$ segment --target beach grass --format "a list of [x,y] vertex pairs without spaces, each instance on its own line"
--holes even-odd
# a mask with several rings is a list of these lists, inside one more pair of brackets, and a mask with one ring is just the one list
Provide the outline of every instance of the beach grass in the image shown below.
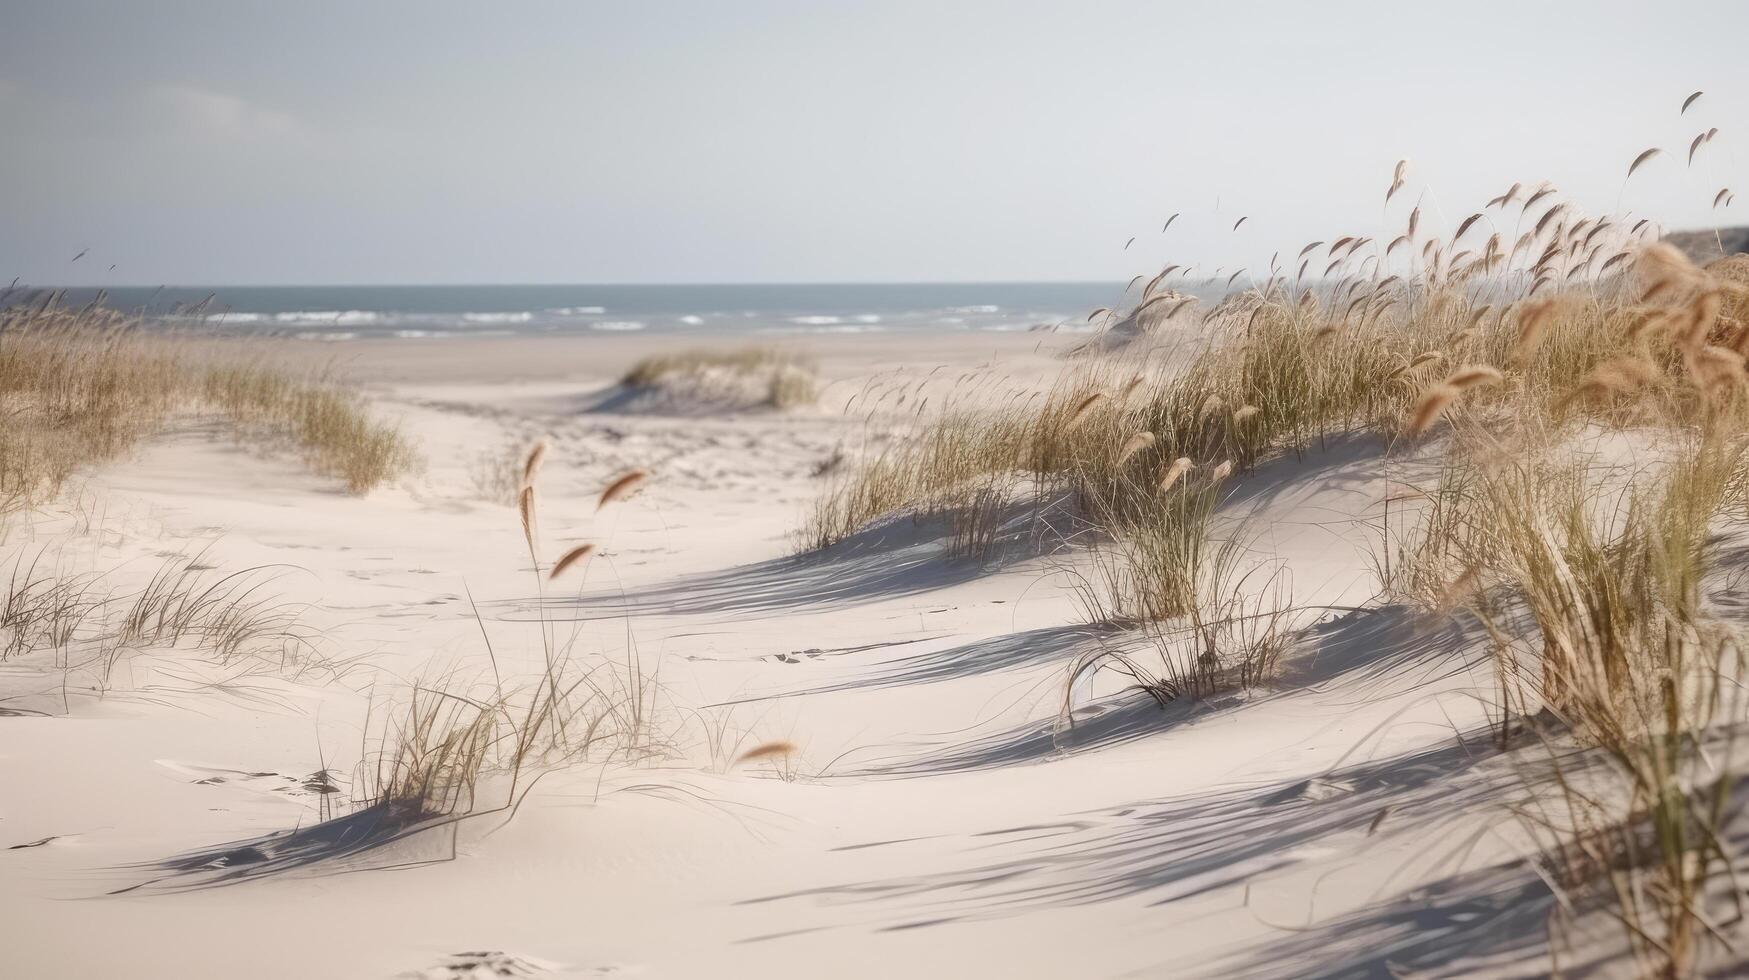
[[261,346],[245,340],[196,342],[191,338],[144,328],[138,320],[97,306],[63,308],[50,299],[0,305],[0,406],[7,423],[0,427],[0,514],[32,508],[54,497],[77,472],[123,455],[185,414],[209,413],[225,420],[240,439],[272,445],[289,444],[317,472],[338,478],[351,493],[364,493],[395,478],[414,462],[413,449],[395,425],[374,419],[363,397],[329,374],[275,366]]
[[[1092,670],[1115,670],[1162,704],[1270,683],[1290,644],[1296,615],[1280,572],[1243,546],[1243,526],[1220,518],[1225,503],[1269,459],[1314,454],[1334,440],[1371,441],[1385,461],[1433,463],[1438,478],[1422,488],[1385,480],[1376,569],[1384,599],[1409,599],[1435,615],[1465,614],[1487,625],[1496,677],[1494,707],[1504,745],[1520,723],[1606,764],[1602,784],[1555,767],[1556,779],[1529,786],[1564,900],[1580,892],[1611,910],[1646,976],[1689,976],[1718,932],[1711,908],[1731,865],[1724,832],[1734,810],[1736,776],[1726,767],[1742,717],[1740,634],[1702,601],[1721,520],[1742,520],[1749,454],[1749,281],[1742,256],[1699,268],[1643,220],[1585,217],[1551,190],[1517,185],[1441,240],[1420,227],[1418,207],[1388,246],[1360,236],[1306,245],[1296,274],[1279,272],[1207,313],[1200,336],[1136,328],[1087,346],[1044,397],[918,416],[903,435],[834,475],[797,532],[804,549],[825,550],[875,524],[955,515],[999,488],[1043,514],[1070,511],[1095,557],[1079,591],[1092,622],[1141,632],[1155,656],[1105,645],[1071,663],[1063,708],[1072,721],[1075,682]],[[1176,267],[1168,267],[1106,323],[1142,323]]]
[[678,394],[713,399],[744,399],[754,404],[775,409],[788,409],[812,404],[819,394],[815,368],[808,359],[789,351],[773,347],[754,345],[731,349],[695,349],[646,357],[635,363],[621,378],[621,383],[631,389],[668,389]]

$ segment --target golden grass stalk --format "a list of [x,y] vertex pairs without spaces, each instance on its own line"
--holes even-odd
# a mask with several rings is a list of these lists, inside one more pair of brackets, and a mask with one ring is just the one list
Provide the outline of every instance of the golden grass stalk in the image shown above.
[[549,580],[555,579],[572,566],[586,558],[595,550],[595,545],[591,543],[586,543],[569,550],[560,557],[553,566],[548,576]]
[[1462,394],[1458,389],[1446,384],[1433,385],[1423,394],[1416,405],[1406,430],[1407,435],[1417,436],[1426,432],[1436,423],[1446,410]]
[[1513,345],[1513,356],[1515,360],[1522,361],[1538,346],[1549,323],[1556,311],[1557,301],[1551,298],[1525,303],[1519,311],[1519,330]]
[[1640,355],[1630,355],[1612,359],[1601,364],[1591,372],[1574,392],[1556,405],[1557,409],[1561,410],[1584,398],[1595,398],[1628,393],[1653,383],[1660,376],[1657,367]]
[[1636,271],[1645,284],[1644,295],[1649,296],[1661,295],[1673,289],[1686,288],[1704,283],[1705,275],[1681,250],[1667,242],[1658,242],[1642,248],[1635,262]]
[[1640,167],[1662,152],[1660,148],[1654,147],[1641,152],[1631,163],[1626,176],[1630,178]]
[[1085,421],[1092,409],[1108,397],[1102,392],[1095,392],[1084,397],[1071,412],[1064,423],[1064,431],[1072,431]]
[[1722,293],[1717,290],[1707,290],[1694,298],[1687,307],[1688,322],[1682,337],[1682,346],[1689,348],[1697,348],[1705,344],[1722,304]]
[[530,548],[534,548],[534,531],[533,527],[534,511],[534,486],[524,486],[518,495],[518,508],[521,525],[525,538]]
[[775,740],[758,745],[740,754],[734,761],[733,765],[740,765],[760,760],[790,756],[799,751],[799,747],[792,742],[785,740]]
[[1129,461],[1134,455],[1151,446],[1155,443],[1155,437],[1151,432],[1137,432],[1123,445],[1116,462],[1120,467]]
[[1504,379],[1502,373],[1492,366],[1472,364],[1462,366],[1447,377],[1443,384],[1459,391],[1478,386],[1500,384]]
[[548,450],[548,444],[546,440],[540,440],[530,451],[524,463],[522,471],[522,487],[532,486]]
[[1194,463],[1187,457],[1179,457],[1170,466],[1159,482],[1158,490],[1162,492],[1169,490],[1183,475],[1193,468]]
[[617,478],[603,490],[598,500],[596,510],[600,510],[608,504],[626,497],[632,493],[646,481],[648,473],[641,469],[635,469]]

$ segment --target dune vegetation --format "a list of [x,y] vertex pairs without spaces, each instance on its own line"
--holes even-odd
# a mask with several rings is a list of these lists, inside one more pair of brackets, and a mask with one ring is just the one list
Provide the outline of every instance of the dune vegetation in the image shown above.
[[0,429],[0,515],[28,508],[53,497],[76,472],[123,455],[179,417],[203,412],[225,420],[242,440],[269,445],[288,444],[317,472],[342,480],[349,492],[364,493],[396,477],[413,462],[413,450],[395,426],[372,418],[361,396],[331,376],[276,367],[263,349],[244,341],[202,344],[158,330],[143,330],[138,320],[95,304],[77,309],[59,306],[54,296],[31,298],[0,296],[0,407],[7,421]]
[[[452,671],[418,680],[388,699],[366,727],[373,747],[360,762],[352,796],[356,805],[385,810],[404,828],[498,812],[515,807],[541,773],[581,761],[632,763],[670,754],[670,729],[657,723],[664,704],[657,673],[647,668],[632,650],[621,663],[592,657],[578,649],[584,633],[546,620],[544,612],[536,623],[541,661],[539,672],[525,679],[500,675],[494,653],[491,679],[468,677]],[[517,507],[535,595],[544,596],[553,583],[580,581],[597,546],[587,542],[548,557],[541,535],[536,487],[548,445],[536,444],[521,465]],[[647,474],[636,470],[621,475],[601,491],[598,509],[635,493]],[[493,642],[476,609],[475,616],[489,654]],[[482,786],[494,790],[491,804],[481,801]]]
[[[35,511],[62,496],[79,473],[123,457],[180,420],[217,417],[239,441],[297,452],[311,468],[360,495],[397,477],[416,462],[411,445],[395,425],[375,420],[364,397],[326,373],[305,373],[274,365],[271,348],[244,340],[203,340],[152,328],[99,306],[63,309],[51,297],[0,309],[0,401],[8,420],[0,429],[0,518]],[[360,838],[362,848],[444,819],[502,811],[528,790],[527,774],[584,759],[636,760],[661,753],[663,736],[654,723],[659,689],[638,660],[603,664],[574,650],[582,634],[539,623],[543,666],[534,677],[477,676],[448,669],[378,688],[373,682],[363,738],[368,747],[350,774],[321,773],[324,794],[346,792],[349,806],[322,796],[322,817],[342,821],[369,814],[374,830]],[[294,569],[270,565],[226,571],[209,563],[205,551],[172,554],[135,589],[121,569],[75,570],[45,547],[12,549],[0,589],[0,663],[59,674],[63,707],[72,695],[104,697],[120,686],[123,668],[139,655],[181,653],[238,685],[257,675],[325,683],[345,680],[358,659],[329,656],[330,638],[303,623],[303,606],[281,599],[277,581]],[[546,449],[544,442],[506,467],[538,593],[551,579],[578,577],[594,546],[575,547],[549,560],[542,552],[534,487]],[[634,469],[603,490],[602,507],[636,494],[647,474]],[[279,843],[292,863],[302,859],[295,839]],[[496,806],[479,799],[482,782],[493,786]],[[492,642],[482,619],[478,625],[489,656]],[[787,364],[760,354],[750,364]]]
[[1728,760],[1743,718],[1740,632],[1705,599],[1720,573],[1717,538],[1749,505],[1749,299],[1743,255],[1697,267],[1647,219],[1585,216],[1550,186],[1514,185],[1443,237],[1432,235],[1407,197],[1401,164],[1389,187],[1401,224],[1384,234],[1313,242],[1205,316],[1201,331],[1173,330],[1189,303],[1169,291],[1179,266],[1132,286],[1124,309],[1095,312],[1123,343],[1087,345],[1046,397],[940,410],[834,478],[798,532],[805,550],[825,549],[896,519],[943,523],[950,555],[981,560],[1004,534],[1037,533],[1042,514],[1097,556],[1083,589],[1090,620],[1148,636],[1159,660],[1099,650],[1070,665],[1070,686],[1089,669],[1115,669],[1162,703],[1269,683],[1293,632],[1296,611],[1281,571],[1250,550],[1243,520],[1221,520],[1223,505],[1267,461],[1345,442],[1433,474],[1432,480],[1387,482],[1377,555],[1378,598],[1485,625],[1496,673],[1493,712],[1503,746],[1533,742],[1606,760],[1611,779],[1539,781],[1524,817],[1546,846],[1546,864],[1567,908],[1608,906],[1648,976],[1687,976],[1717,936],[1733,866],[1724,828],[1740,805]]
[[[1049,391],[913,406],[903,437],[819,469],[825,487],[797,532],[804,551],[828,553],[900,520],[940,530],[945,561],[992,561],[1013,541],[1052,538],[1076,552],[1079,606],[1091,627],[1138,642],[1081,647],[1066,663],[1061,719],[1074,724],[1076,685],[1096,672],[1115,672],[1135,695],[1166,707],[1276,686],[1303,630],[1328,608],[1297,606],[1285,564],[1258,547],[1240,499],[1273,463],[1354,446],[1382,463],[1373,606],[1412,610],[1425,625],[1459,622],[1484,638],[1488,733],[1498,751],[1537,758],[1513,807],[1563,917],[1603,910],[1645,976],[1692,976],[1741,914],[1731,827],[1741,810],[1737,755],[1745,717],[1742,628],[1715,601],[1730,570],[1723,544],[1749,517],[1749,255],[1696,265],[1647,218],[1589,217],[1549,186],[1514,185],[1440,237],[1425,227],[1400,164],[1386,195],[1391,231],[1309,243],[1190,325],[1197,303],[1172,288],[1178,265],[1132,282],[1119,309],[1095,311],[1107,341],[1076,350]],[[515,504],[539,663],[521,676],[503,674],[486,619],[468,597],[491,673],[443,669],[372,693],[344,816],[324,799],[323,825],[262,839],[295,862],[301,839],[366,813],[381,818],[355,846],[517,806],[541,776],[580,761],[608,764],[673,758],[678,720],[628,632],[623,661],[588,651],[584,622],[555,615],[550,591],[584,580],[598,541],[555,547],[542,535],[537,488],[548,445],[485,455],[473,478],[479,496]],[[69,310],[41,300],[0,309],[0,518],[50,501],[83,469],[119,458],[186,416],[216,416],[243,440],[286,446],[359,495],[394,479],[414,463],[408,441],[333,377],[278,369],[257,348],[156,334],[99,306]],[[225,574],[178,554],[135,593],[19,557],[0,593],[0,662],[47,652],[64,673],[84,672],[100,695],[130,652],[195,647],[217,661],[341,675],[258,567]],[[812,365],[780,350],[752,347],[649,356],[619,379],[623,387],[707,403],[794,409],[817,400]],[[714,771],[762,761],[785,783],[801,775],[797,743],[729,736],[728,716],[700,712]],[[602,485],[595,513],[639,493],[651,474],[631,468]],[[201,860],[179,869],[211,878],[215,865]],[[280,869],[271,853],[251,875]]]
[[662,389],[676,396],[711,402],[730,402],[777,409],[795,408],[813,403],[819,390],[812,363],[792,352],[765,346],[749,346],[727,350],[699,349],[649,356],[638,361],[621,378],[622,385],[635,390]]

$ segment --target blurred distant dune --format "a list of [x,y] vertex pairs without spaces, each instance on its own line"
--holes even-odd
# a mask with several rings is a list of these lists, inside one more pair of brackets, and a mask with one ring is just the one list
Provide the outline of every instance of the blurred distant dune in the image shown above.
[[1704,262],[1726,256],[1749,251],[1749,226],[1730,227],[1673,232],[1666,236],[1666,240],[1683,251],[1696,262]]

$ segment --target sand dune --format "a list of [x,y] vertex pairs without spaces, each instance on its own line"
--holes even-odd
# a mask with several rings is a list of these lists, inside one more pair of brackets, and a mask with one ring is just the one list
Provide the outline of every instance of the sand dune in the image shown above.
[[[0,754],[1,920],[14,924],[6,971],[17,976],[312,977],[1384,975],[1391,971],[1541,970],[1548,899],[1520,860],[1531,850],[1506,804],[1522,792],[1525,760],[1488,747],[1484,638],[1478,626],[1375,604],[1367,555],[1385,475],[1379,443],[1358,439],[1268,463],[1221,505],[1226,525],[1268,528],[1254,548],[1291,570],[1297,617],[1280,684],[1162,708],[1107,671],[1065,689],[1066,667],[1085,654],[1135,648],[1135,633],[1087,625],[1074,587],[1088,572],[1086,549],[1020,535],[985,561],[945,557],[939,535],[901,520],[820,554],[796,556],[791,535],[833,452],[883,433],[847,403],[871,387],[977,374],[1019,386],[1048,384],[1066,347],[1020,335],[965,341],[839,339],[816,347],[824,391],[817,408],[697,418],[588,408],[629,362],[630,342],[458,341],[362,350],[349,366],[421,445],[424,469],[363,498],[190,423],[95,474],[63,503],[10,532],[13,550],[132,589],[168,556],[196,556],[214,572],[261,567],[306,639],[294,669],[253,656],[223,667],[173,647],[128,652],[104,679],[28,658],[0,665],[7,749]],[[635,663],[653,679],[660,746],[641,758],[584,757],[550,769],[511,811],[503,776],[485,778],[472,816],[436,820],[343,802],[386,690],[427,677],[537,676],[543,629],[574,637],[592,663]],[[577,578],[536,589],[514,507],[485,472],[545,438],[537,530],[553,548],[597,544]],[[601,486],[634,466],[651,474],[631,500],[597,509]],[[777,739],[796,751],[732,766],[744,750]]]

